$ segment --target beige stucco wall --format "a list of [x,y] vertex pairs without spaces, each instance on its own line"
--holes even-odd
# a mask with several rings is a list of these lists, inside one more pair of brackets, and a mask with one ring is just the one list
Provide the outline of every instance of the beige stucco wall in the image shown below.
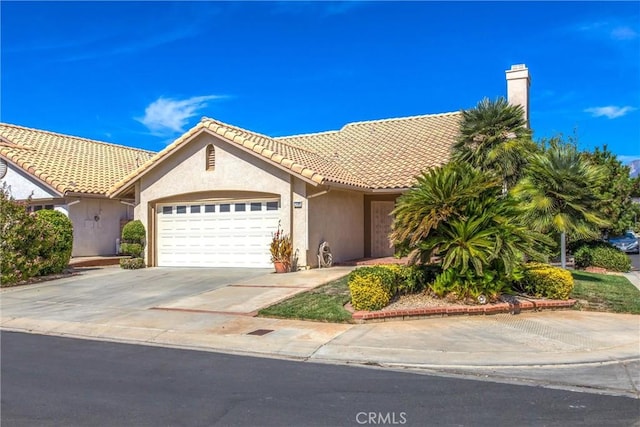
[[9,163],[7,168],[7,172],[4,178],[0,179],[0,186],[5,183],[9,188],[11,196],[17,200],[27,200],[30,196],[33,200],[42,199],[49,199],[62,196],[43,184],[33,177],[29,175],[22,170]]
[[364,237],[363,233],[364,227],[364,197],[362,193],[346,191],[332,190],[325,194],[308,199],[308,213],[309,219],[308,234],[309,238],[308,265],[317,266],[317,252],[320,244],[325,240],[329,243],[335,263],[364,257]]
[[[135,217],[143,222],[149,234],[154,233],[153,226],[149,221],[150,210],[157,202],[170,198],[176,200],[182,198],[211,199],[217,196],[230,197],[244,197],[249,192],[272,195],[280,198],[280,219],[283,229],[291,232],[291,207],[292,191],[290,174],[227,142],[207,134],[203,133],[174,153],[146,175],[141,178],[137,186]],[[206,170],[206,148],[208,144],[213,144],[216,150],[215,157],[215,169],[211,171]],[[147,263],[151,260],[147,252]]]
[[74,226],[74,234],[72,256],[85,256],[112,255],[116,253],[116,241],[120,236],[120,219],[132,219],[132,212],[130,208],[116,200],[97,198],[81,198],[80,202],[65,207]]
[[303,267],[308,265],[307,251],[308,249],[308,207],[309,205],[306,199],[307,190],[306,189],[306,183],[298,178],[292,177],[292,222],[291,235],[295,254],[297,257],[297,263],[298,267]]

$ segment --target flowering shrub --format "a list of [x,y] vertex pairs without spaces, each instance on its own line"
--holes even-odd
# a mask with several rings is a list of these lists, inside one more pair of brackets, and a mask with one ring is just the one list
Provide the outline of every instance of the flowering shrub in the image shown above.
[[285,234],[281,227],[279,221],[276,233],[272,233],[272,239],[270,245],[271,262],[281,262],[290,268],[293,252],[293,247],[291,238],[289,234]]
[[376,274],[371,273],[363,275],[357,275],[350,277],[348,284],[351,296],[351,302],[353,307],[357,310],[378,310],[388,305],[391,298],[391,290],[389,284],[385,283],[381,276]]
[[524,277],[519,284],[520,289],[530,296],[564,300],[568,299],[574,286],[574,281],[570,272],[564,269],[541,263],[532,262],[525,264]]

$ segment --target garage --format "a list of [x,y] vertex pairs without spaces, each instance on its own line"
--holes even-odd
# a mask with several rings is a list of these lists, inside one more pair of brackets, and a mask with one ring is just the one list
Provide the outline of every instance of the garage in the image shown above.
[[278,200],[226,200],[213,202],[170,203],[157,205],[157,265],[176,267],[235,267],[268,268],[273,267],[270,259],[269,246],[272,235],[277,229],[280,214]]

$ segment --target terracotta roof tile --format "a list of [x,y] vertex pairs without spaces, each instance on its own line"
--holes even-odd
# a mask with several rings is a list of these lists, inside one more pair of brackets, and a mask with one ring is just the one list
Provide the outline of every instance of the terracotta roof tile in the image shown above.
[[317,184],[328,184],[335,183],[365,189],[400,189],[410,187],[422,171],[445,163],[449,160],[451,148],[459,131],[460,112],[352,123],[345,125],[341,130],[294,136],[274,138],[204,117],[199,123],[136,170],[111,187],[109,194],[114,195],[130,186],[140,175],[150,169],[188,141],[197,133],[205,131],[223,138],[230,143],[241,146],[260,155],[265,159]]
[[369,188],[381,189],[405,188],[412,185],[415,177],[425,170],[445,163],[449,160],[451,148],[459,131],[460,112],[351,123],[344,126],[342,130],[303,135],[275,138],[275,140],[312,151],[326,158],[364,180]]
[[70,192],[105,195],[111,186],[152,157],[154,153],[148,151],[66,135],[8,124],[0,123],[0,155],[46,183],[62,194]]

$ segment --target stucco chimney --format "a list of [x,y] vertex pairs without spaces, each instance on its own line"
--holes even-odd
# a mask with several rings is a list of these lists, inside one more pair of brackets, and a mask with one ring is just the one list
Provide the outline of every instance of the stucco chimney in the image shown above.
[[512,65],[510,70],[506,70],[507,90],[507,98],[509,103],[513,105],[521,105],[524,111],[526,126],[530,128],[529,101],[529,96],[530,80],[529,71],[525,64],[518,64],[516,65]]

